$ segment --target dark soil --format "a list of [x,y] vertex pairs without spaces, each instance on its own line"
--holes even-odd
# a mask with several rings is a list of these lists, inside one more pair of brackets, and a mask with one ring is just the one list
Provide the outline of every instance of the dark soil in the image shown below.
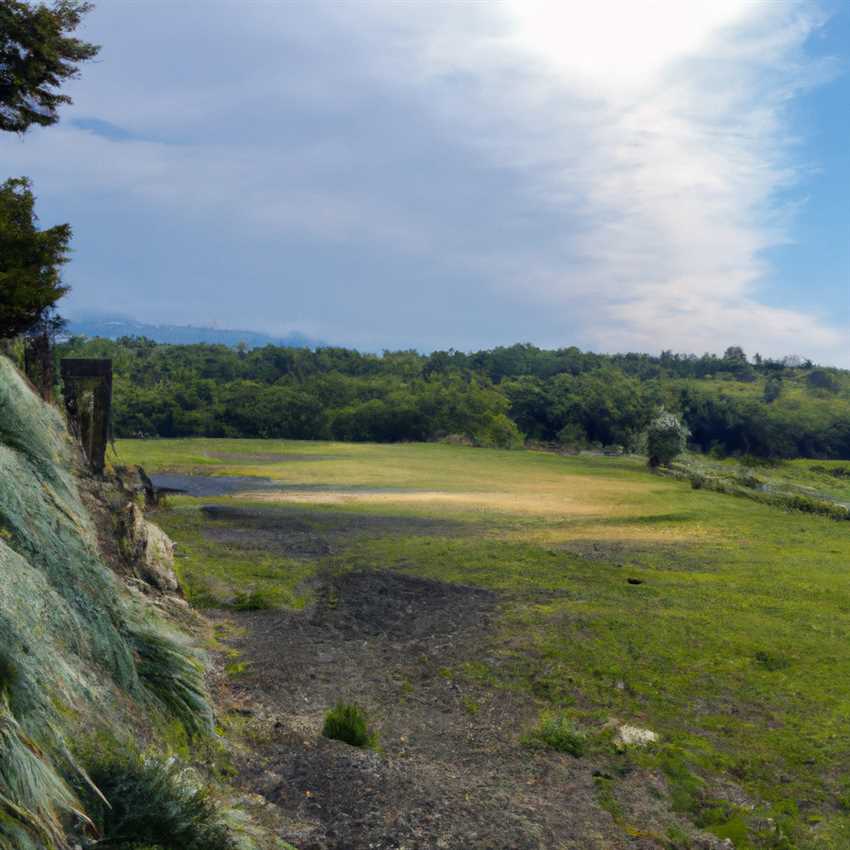
[[[500,599],[488,591],[386,571],[361,571],[322,577],[315,605],[310,610],[246,612],[227,617],[242,636],[229,641],[248,664],[247,673],[229,681],[229,700],[261,730],[237,764],[243,784],[276,806],[285,817],[280,836],[302,850],[433,850],[566,850],[664,847],[660,832],[629,835],[598,802],[594,774],[600,763],[524,746],[520,739],[538,713],[528,697],[474,683],[459,673],[466,661],[484,661],[496,650],[494,632]],[[324,713],[339,700],[358,703],[367,711],[379,736],[380,751],[362,750],[320,737]],[[658,807],[658,778],[635,770],[631,780],[635,799],[629,808],[646,809],[648,822],[656,820],[651,806]],[[642,803],[640,788],[652,785],[654,796]]]
[[[158,494],[176,493],[202,498],[232,495],[239,492],[263,490],[282,490],[300,492],[346,492],[372,494],[403,492],[415,492],[407,488],[389,487],[379,488],[354,485],[338,485],[290,483],[261,476],[242,476],[169,473],[155,473],[149,477]],[[304,460],[313,457],[304,455]]]
[[319,511],[277,506],[248,508],[222,505],[205,505],[201,509],[206,519],[213,521],[204,524],[202,532],[206,539],[227,545],[233,545],[245,550],[259,550],[289,557],[319,557],[331,554],[358,538],[396,535],[451,536],[475,532],[467,523],[410,516],[370,515],[355,514],[342,511]]

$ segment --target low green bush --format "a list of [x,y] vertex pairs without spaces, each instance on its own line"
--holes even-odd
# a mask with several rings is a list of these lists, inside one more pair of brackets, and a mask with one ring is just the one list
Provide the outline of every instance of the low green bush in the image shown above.
[[200,784],[192,771],[173,758],[163,759],[142,754],[130,748],[122,751],[116,748],[105,756],[101,751],[86,767],[92,782],[102,793],[108,804],[86,785],[80,786],[79,793],[99,835],[97,846],[114,850],[177,850],[236,850],[238,843],[221,816],[221,807],[209,789]]
[[246,591],[241,591],[236,593],[232,606],[234,609],[242,611],[253,611],[270,609],[276,607],[276,602],[273,594],[266,590],[256,588]]
[[755,653],[754,657],[757,664],[769,671],[776,671],[785,669],[789,667],[791,663],[789,659],[778,653],[761,650]]
[[584,754],[587,742],[587,735],[575,725],[573,720],[563,713],[544,716],[537,727],[526,737],[525,743],[532,746],[542,746],[580,758]]
[[353,746],[374,748],[377,743],[377,735],[368,728],[368,716],[359,706],[340,702],[332,709],[326,715],[322,731],[322,735],[327,738],[342,741]]

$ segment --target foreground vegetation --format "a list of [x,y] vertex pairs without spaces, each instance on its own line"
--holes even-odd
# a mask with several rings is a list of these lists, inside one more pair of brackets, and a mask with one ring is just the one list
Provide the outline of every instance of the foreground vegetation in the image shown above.
[[[575,755],[602,754],[610,765],[597,780],[599,798],[630,835],[640,834],[641,824],[628,822],[618,804],[618,784],[639,766],[665,777],[669,805],[701,827],[732,840],[737,848],[843,848],[850,845],[850,743],[845,731],[850,708],[850,664],[845,653],[850,625],[850,594],[845,577],[850,549],[846,523],[693,487],[687,482],[650,474],[640,458],[481,450],[447,445],[364,445],[231,440],[119,441],[120,458],[157,470],[266,476],[280,487],[219,499],[172,498],[156,519],[178,540],[182,576],[197,604],[238,607],[251,593],[264,605],[304,605],[310,597],[309,577],[318,570],[386,569],[492,589],[502,599],[496,639],[481,659],[451,673],[490,688],[515,690],[539,702],[539,726],[504,732]],[[340,535],[324,555],[260,556],[249,535],[240,543],[218,544],[209,532],[213,521],[200,507],[214,503],[246,506],[328,529],[342,517],[395,517],[400,523],[394,533]],[[769,468],[770,479],[799,487],[826,480],[833,496],[845,495],[849,465],[797,461]],[[621,747],[612,739],[611,718],[659,733],[659,741],[642,748]],[[672,831],[663,846],[688,847]],[[422,519],[439,520],[424,533]]]
[[[188,786],[185,763],[173,760],[178,748],[187,761],[205,748],[215,749],[213,710],[205,682],[206,667],[199,647],[178,630],[166,605],[154,607],[140,593],[132,594],[114,574],[126,564],[108,558],[98,544],[98,530],[119,517],[89,512],[94,502],[91,479],[79,479],[78,453],[57,410],[39,400],[5,357],[0,357],[0,698],[0,850],[55,850],[72,846],[137,847],[144,834],[127,825],[135,818],[146,821],[152,846],[221,850],[236,846],[218,839],[231,831],[218,817],[225,805],[217,789],[205,788],[205,777],[199,774]],[[111,750],[125,754],[143,746],[146,752],[133,761],[111,759]],[[97,495],[106,500],[115,492],[102,480]],[[143,808],[138,801],[155,793],[158,803]],[[205,801],[206,809],[196,818],[187,810]]]
[[388,442],[433,440],[455,435],[481,446],[516,447],[525,439],[579,448],[593,445],[640,449],[647,425],[662,407],[681,416],[690,430],[692,444],[703,452],[768,457],[850,458],[850,372],[816,367],[797,357],[780,362],[746,357],[739,348],[730,348],[723,357],[662,354],[599,355],[568,348],[548,352],[527,344],[467,354],[452,351],[421,355],[411,351],[371,355],[341,348],[304,349],[269,346],[251,351],[212,345],[159,345],[146,339],[88,340],[77,338],[60,346],[61,357],[112,357],[115,371],[114,426],[117,437],[140,435],[280,438]]

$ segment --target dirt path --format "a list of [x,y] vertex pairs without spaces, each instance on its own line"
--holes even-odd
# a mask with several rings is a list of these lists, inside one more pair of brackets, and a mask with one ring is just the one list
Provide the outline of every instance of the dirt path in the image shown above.
[[[314,605],[301,612],[283,610],[213,614],[214,618],[237,626],[227,644],[240,653],[247,671],[228,680],[225,700],[251,719],[252,747],[237,759],[241,782],[248,790],[265,798],[282,816],[280,836],[302,850],[580,850],[724,846],[709,837],[684,845],[670,844],[664,836],[671,820],[662,779],[639,770],[619,779],[621,817],[616,821],[600,801],[596,777],[607,768],[594,760],[526,747],[519,739],[537,717],[537,707],[525,696],[459,679],[452,672],[493,652],[501,600],[490,591],[423,579],[411,574],[378,570],[320,576]],[[338,700],[356,702],[367,710],[380,737],[380,751],[361,750],[320,736],[324,714]],[[219,527],[215,535],[254,533],[259,547],[288,552],[304,530],[283,522],[277,536],[266,514],[246,514],[244,531]],[[328,549],[300,541],[297,547],[303,555]]]

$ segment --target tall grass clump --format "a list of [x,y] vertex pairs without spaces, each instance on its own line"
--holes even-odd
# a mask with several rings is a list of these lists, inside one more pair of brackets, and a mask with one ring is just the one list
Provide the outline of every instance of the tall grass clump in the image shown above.
[[213,717],[207,695],[204,679],[204,667],[200,659],[176,639],[152,628],[147,628],[133,633],[132,642],[137,659],[136,668],[142,685],[166,713],[178,719],[190,735],[209,733],[213,727]]
[[377,734],[369,730],[367,714],[358,705],[339,702],[326,715],[322,731],[322,735],[327,738],[342,741],[352,746],[374,748],[377,744]]
[[25,733],[10,710],[7,697],[3,696],[0,700],[0,850],[35,850],[45,847],[64,846],[64,830],[62,820],[69,815],[83,821],[87,820],[76,797],[35,742]]
[[142,848],[161,848],[167,850],[236,850],[236,840],[221,814],[220,805],[208,788],[199,783],[195,773],[173,758],[162,759],[140,753],[131,748],[121,751],[115,750],[106,755],[101,754],[88,767],[90,777],[108,802],[81,789],[96,832],[99,836],[96,847],[111,850],[138,850]]

